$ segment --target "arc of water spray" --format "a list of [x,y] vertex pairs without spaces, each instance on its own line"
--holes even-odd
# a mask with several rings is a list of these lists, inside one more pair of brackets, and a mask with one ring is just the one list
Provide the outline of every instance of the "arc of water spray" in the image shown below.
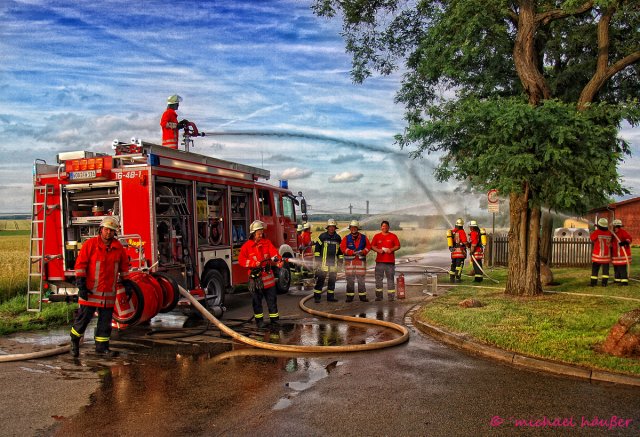
[[432,192],[418,175],[414,164],[410,162],[405,154],[390,149],[385,147],[372,145],[355,141],[343,139],[325,135],[304,133],[276,131],[217,131],[208,133],[207,131],[206,136],[249,136],[272,137],[299,138],[329,142],[355,148],[361,150],[374,152],[389,155],[399,164],[406,167],[409,175],[432,203],[435,207],[437,211],[444,219],[448,224],[452,228],[452,224],[448,219],[444,210]]

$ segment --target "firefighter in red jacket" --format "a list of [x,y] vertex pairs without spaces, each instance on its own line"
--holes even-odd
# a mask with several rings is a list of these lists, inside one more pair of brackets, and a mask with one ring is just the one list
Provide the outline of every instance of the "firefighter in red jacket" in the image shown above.
[[623,228],[622,220],[616,219],[612,222],[613,229],[612,250],[612,262],[614,269],[614,282],[619,285],[625,286],[629,286],[628,273],[628,266],[630,266],[631,260],[631,256],[630,245],[632,241],[631,235]]
[[469,245],[471,261],[474,275],[474,282],[482,282],[483,280],[482,262],[484,255],[484,244],[483,239],[486,240],[485,230],[480,228],[475,220],[471,220],[469,223],[470,230],[468,247]]
[[461,282],[461,277],[465,260],[467,256],[467,242],[468,244],[467,236],[463,228],[465,222],[460,218],[456,219],[455,227],[451,230],[447,231],[447,240],[449,249],[451,253],[451,267],[449,272],[450,282]]
[[178,122],[177,110],[182,99],[179,95],[175,94],[176,95],[169,96],[167,100],[167,108],[161,118],[160,125],[162,129],[162,145],[174,149],[178,149],[179,137],[179,129],[183,128],[186,123],[189,123],[185,120]]
[[350,232],[341,242],[340,247],[344,257],[344,264],[346,280],[346,302],[353,302],[355,294],[355,283],[357,278],[358,286],[358,294],[360,301],[368,302],[365,282],[366,268],[366,257],[371,249],[371,245],[366,235],[359,232],[360,223],[356,220],[352,220],[349,225]]
[[310,272],[313,268],[314,254],[314,250],[310,223],[307,222],[303,224],[303,231],[301,235],[301,239],[302,245],[300,248],[302,255],[304,265],[305,269],[303,272]]
[[[95,333],[95,349],[98,354],[109,356],[118,355],[109,349],[112,317],[116,296],[117,276],[124,280],[128,277],[129,267],[129,259],[122,244],[114,237],[120,226],[116,218],[109,216],[104,218],[100,224],[98,235],[84,242],[76,260],[75,269],[79,308],[73,325],[71,329],[71,354],[76,358],[79,354],[80,341],[95,312],[99,313]],[[129,281],[123,281],[129,298],[132,290]]]
[[590,283],[592,287],[597,285],[598,275],[600,267],[602,265],[602,286],[606,287],[608,283],[609,273],[609,264],[611,261],[611,245],[613,237],[611,232],[608,229],[608,220],[605,218],[601,218],[597,220],[596,229],[590,235],[590,239],[593,243],[592,254],[592,271]]
[[250,224],[250,238],[242,245],[238,258],[239,265],[249,269],[249,288],[252,298],[252,303],[256,325],[260,329],[265,327],[262,300],[264,298],[268,307],[270,320],[272,328],[277,328],[279,317],[277,301],[276,279],[271,267],[271,263],[276,263],[277,267],[281,268],[283,264],[278,252],[270,240],[264,238],[264,231],[265,227],[263,222],[256,220]]

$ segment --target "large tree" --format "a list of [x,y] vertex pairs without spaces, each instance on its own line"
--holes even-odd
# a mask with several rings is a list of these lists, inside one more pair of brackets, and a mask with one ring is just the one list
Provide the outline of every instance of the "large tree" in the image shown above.
[[390,74],[400,68],[405,72],[396,100],[405,105],[407,126],[403,134],[397,137],[400,146],[408,149],[413,157],[435,152],[441,156],[436,175],[442,181],[452,178],[466,181],[478,189],[496,188],[502,193],[508,193],[510,202],[509,271],[506,292],[515,295],[540,294],[539,247],[542,208],[579,212],[626,192],[620,181],[617,166],[629,152],[629,145],[616,137],[623,119],[634,125],[639,122],[640,1],[632,0],[316,0],[313,7],[316,14],[330,18],[342,14],[347,51],[353,55],[352,76],[357,83],[374,74]]

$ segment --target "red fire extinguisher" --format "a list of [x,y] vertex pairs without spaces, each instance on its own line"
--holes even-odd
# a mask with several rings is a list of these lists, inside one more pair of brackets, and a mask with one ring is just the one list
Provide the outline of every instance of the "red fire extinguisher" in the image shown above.
[[405,283],[404,274],[400,273],[397,280],[397,295],[398,299],[405,299]]

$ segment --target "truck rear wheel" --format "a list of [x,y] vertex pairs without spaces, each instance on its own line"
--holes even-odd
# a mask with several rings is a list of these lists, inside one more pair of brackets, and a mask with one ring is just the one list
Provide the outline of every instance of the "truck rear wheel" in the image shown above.
[[217,270],[212,269],[205,273],[202,283],[202,287],[206,295],[205,299],[206,307],[211,308],[217,306],[224,306],[225,290],[225,283],[223,275]]

